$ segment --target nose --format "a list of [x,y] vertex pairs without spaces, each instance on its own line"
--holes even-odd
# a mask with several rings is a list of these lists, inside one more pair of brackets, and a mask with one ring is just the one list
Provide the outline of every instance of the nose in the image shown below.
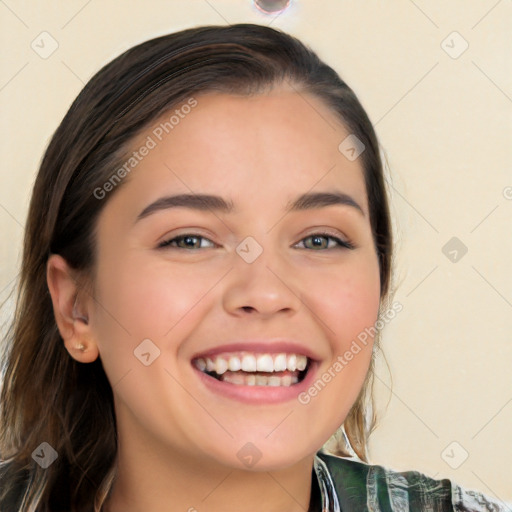
[[250,314],[268,316],[281,312],[292,315],[299,310],[302,304],[302,299],[297,274],[291,271],[291,267],[284,262],[274,253],[269,250],[265,249],[255,260],[249,263],[237,255],[234,263],[234,267],[229,274],[229,282],[224,295],[224,307],[227,312],[236,315]]

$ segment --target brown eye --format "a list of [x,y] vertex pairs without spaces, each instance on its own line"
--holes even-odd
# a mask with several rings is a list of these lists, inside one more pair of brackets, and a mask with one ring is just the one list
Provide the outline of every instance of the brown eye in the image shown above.
[[197,249],[206,248],[201,246],[201,240],[205,240],[214,244],[210,240],[202,236],[193,234],[184,234],[162,242],[157,246],[160,248],[167,248],[190,249],[194,250]]

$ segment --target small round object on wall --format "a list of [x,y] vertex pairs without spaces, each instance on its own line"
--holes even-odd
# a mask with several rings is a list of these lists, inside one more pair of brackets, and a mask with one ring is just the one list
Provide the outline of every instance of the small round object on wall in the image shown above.
[[261,11],[266,14],[277,14],[282,12],[290,6],[291,0],[253,0],[254,5]]

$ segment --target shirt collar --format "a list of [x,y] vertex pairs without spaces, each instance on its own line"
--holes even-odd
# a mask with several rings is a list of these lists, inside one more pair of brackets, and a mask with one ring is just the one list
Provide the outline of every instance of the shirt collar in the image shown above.
[[314,470],[317,478],[320,491],[322,512],[341,512],[341,511],[335,487],[328,469],[324,461],[317,455],[315,455],[314,462]]

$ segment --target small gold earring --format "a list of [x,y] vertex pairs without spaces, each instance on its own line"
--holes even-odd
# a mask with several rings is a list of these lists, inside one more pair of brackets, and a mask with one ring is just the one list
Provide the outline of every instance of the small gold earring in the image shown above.
[[82,343],[80,343],[76,348],[82,352],[84,352],[86,350],[86,346]]

